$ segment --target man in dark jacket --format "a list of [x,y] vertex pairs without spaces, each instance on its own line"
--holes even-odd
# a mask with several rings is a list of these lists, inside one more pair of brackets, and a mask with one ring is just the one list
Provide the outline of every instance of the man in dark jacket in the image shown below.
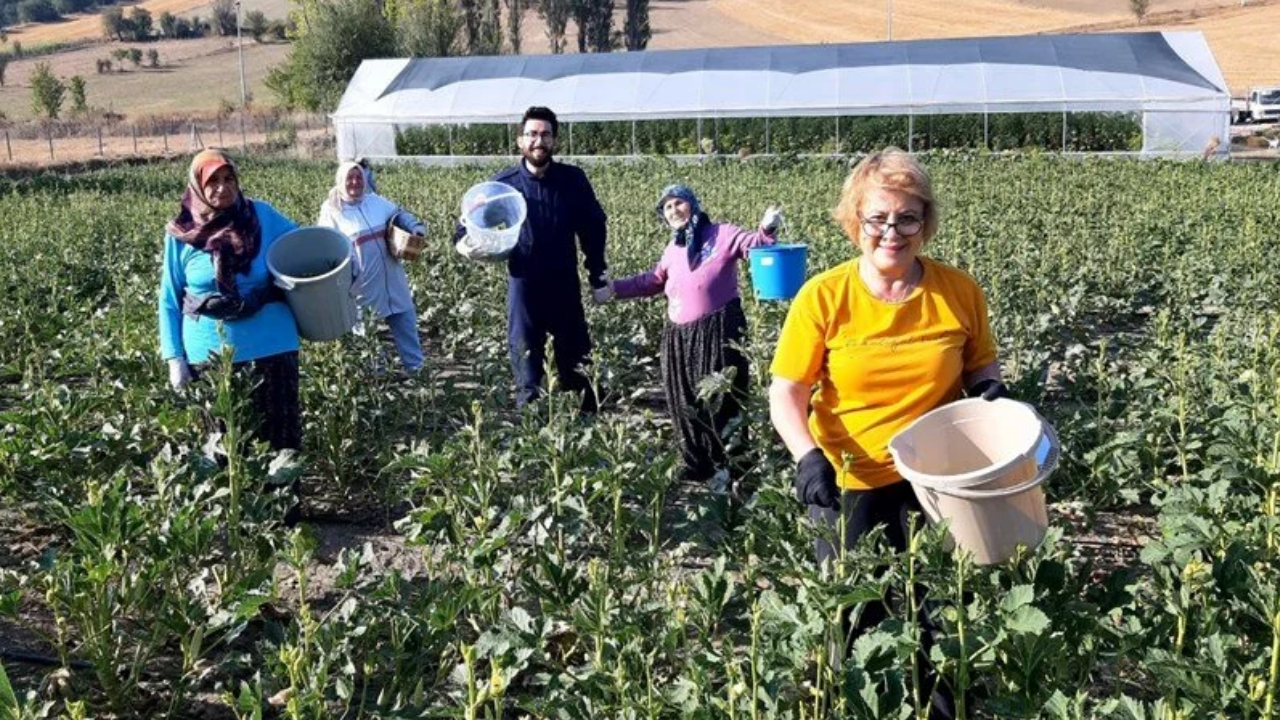
[[[581,168],[554,161],[559,122],[550,108],[529,107],[522,120],[519,144],[523,161],[494,175],[492,180],[510,185],[524,195],[528,212],[516,246],[508,259],[508,336],[510,357],[515,377],[517,407],[522,407],[541,393],[548,334],[552,339],[557,376],[561,389],[582,393],[582,410],[595,411],[597,400],[583,369],[590,363],[591,343],[584,312],[576,263],[579,244],[593,297],[605,300],[610,293],[605,256],[606,216]],[[455,235],[455,243],[466,234],[460,224]]]

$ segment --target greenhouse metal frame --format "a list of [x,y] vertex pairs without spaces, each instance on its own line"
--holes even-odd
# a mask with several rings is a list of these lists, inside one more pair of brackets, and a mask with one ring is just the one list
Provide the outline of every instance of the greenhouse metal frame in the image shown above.
[[1203,34],[1191,31],[1045,35],[814,45],[770,46],[582,54],[364,60],[349,84],[332,118],[339,159],[395,156],[398,129],[424,125],[507,124],[517,122],[529,105],[548,105],[571,130],[573,122],[691,119],[713,119],[830,116],[841,116],[907,116],[912,129],[918,116],[980,114],[986,118],[999,113],[1062,113],[1064,149],[1069,113],[1132,113],[1140,115],[1143,137],[1140,154],[1186,156],[1227,153],[1231,96]]

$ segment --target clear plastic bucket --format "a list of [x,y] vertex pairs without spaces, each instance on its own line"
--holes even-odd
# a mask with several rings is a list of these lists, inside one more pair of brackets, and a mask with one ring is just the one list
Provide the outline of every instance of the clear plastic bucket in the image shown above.
[[1001,563],[1014,555],[1020,545],[1033,549],[1043,541],[1048,524],[1042,483],[1051,475],[1059,459],[1060,444],[1052,428],[1030,405],[1007,399],[990,401],[972,397],[932,410],[895,435],[887,445],[900,475],[912,484],[915,493],[931,522],[949,521],[949,533],[955,545],[972,553],[977,564]]
[[461,202],[461,219],[467,235],[459,241],[459,245],[466,244],[466,255],[474,259],[497,260],[507,257],[517,244],[522,226],[527,216],[527,206],[524,196],[514,188],[504,183],[489,181],[477,184],[466,192]]
[[347,237],[336,230],[320,227],[302,227],[289,232],[277,239],[268,252],[266,260],[277,286],[284,290],[287,302],[294,315],[300,336],[307,340],[318,342],[335,340],[351,330],[357,319],[355,304],[351,296],[352,278],[350,263],[351,244]]

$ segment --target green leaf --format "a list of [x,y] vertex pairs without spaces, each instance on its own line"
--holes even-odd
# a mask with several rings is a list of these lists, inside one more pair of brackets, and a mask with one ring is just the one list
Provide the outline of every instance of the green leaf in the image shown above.
[[18,701],[6,674],[3,663],[0,663],[0,709],[3,709],[6,715],[13,717],[18,717]]
[[1019,585],[1010,589],[1001,601],[1000,606],[1003,611],[1007,613],[1011,613],[1024,606],[1033,602],[1035,594],[1034,589],[1031,585]]
[[1011,632],[1021,634],[1041,634],[1050,626],[1049,618],[1039,609],[1029,605],[1021,607],[1010,616],[1006,623],[1006,628]]

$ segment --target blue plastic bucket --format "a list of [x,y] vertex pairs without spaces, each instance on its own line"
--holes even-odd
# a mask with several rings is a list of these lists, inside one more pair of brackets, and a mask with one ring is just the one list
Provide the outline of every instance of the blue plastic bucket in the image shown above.
[[753,248],[749,254],[750,269],[753,287],[758,298],[762,300],[789,300],[795,296],[805,281],[807,256],[807,245],[801,244],[783,244]]

